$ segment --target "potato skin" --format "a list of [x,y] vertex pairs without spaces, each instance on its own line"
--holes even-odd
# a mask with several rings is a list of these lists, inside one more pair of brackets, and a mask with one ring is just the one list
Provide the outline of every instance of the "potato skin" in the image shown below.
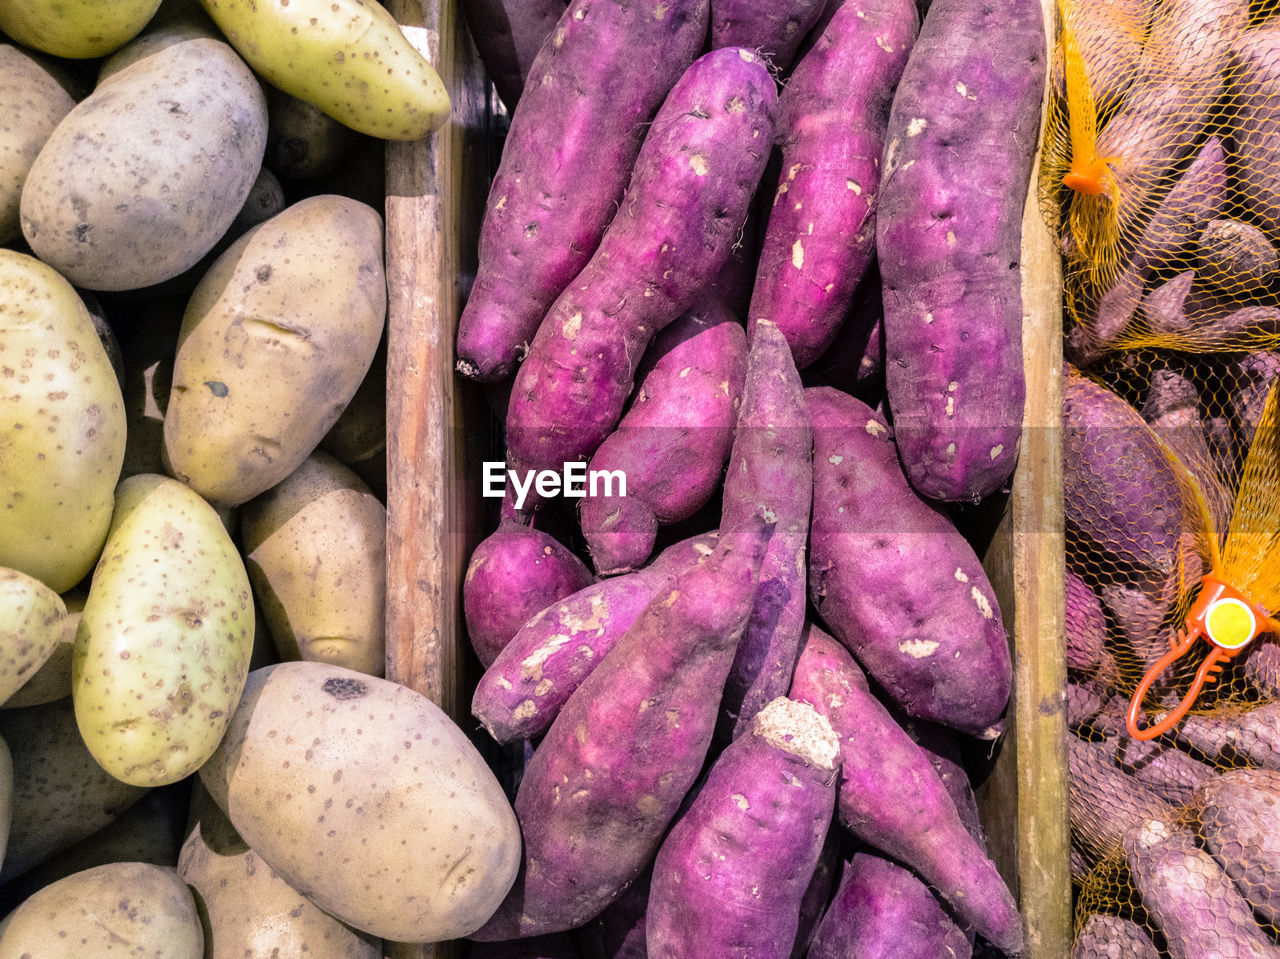
[[339,667],[296,661],[254,670],[222,745],[200,772],[201,780],[242,837],[285,881],[331,915],[369,934],[401,942],[433,942],[466,936],[486,920],[512,885],[519,862],[519,827],[500,786],[464,733],[435,704],[406,687]]
[[[78,286],[107,291],[138,289],[172,278],[197,262],[225,232],[245,202],[259,170],[265,149],[267,126],[265,99],[255,77],[227,44],[212,38],[196,36],[166,47],[113,73],[63,119],[34,160],[23,189],[20,211],[22,231],[33,251]],[[68,179],[76,183],[76,190],[66,189]]]
[[53,652],[63,637],[67,610],[62,598],[38,580],[21,572],[0,566],[0,702],[8,700],[33,676]]
[[19,205],[23,185],[30,167],[40,149],[63,117],[75,106],[75,101],[52,74],[40,63],[15,46],[0,43],[0,244],[9,244],[20,237]]
[[383,267],[383,221],[373,207],[345,197],[327,194],[306,198],[246,233],[223,254],[195,288],[184,314],[164,427],[166,469],[217,506],[237,506],[276,485],[306,460],[349,402],[371,364],[386,319],[387,293]]
[[[59,593],[71,588],[89,572],[102,547],[110,521],[114,489],[120,473],[125,447],[125,411],[118,381],[83,301],[63,276],[31,256],[0,249],[0,393],[6,401],[0,406],[0,564],[31,574]],[[16,357],[31,356],[25,369]]]
[[8,0],[0,6],[0,30],[17,42],[59,57],[74,58],[92,58],[108,54],[126,43],[146,26],[159,7],[161,0],[112,0],[108,3],[92,0]]

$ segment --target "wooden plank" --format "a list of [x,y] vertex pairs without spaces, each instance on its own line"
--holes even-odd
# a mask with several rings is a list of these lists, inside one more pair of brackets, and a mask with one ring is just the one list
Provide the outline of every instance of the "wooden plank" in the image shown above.
[[[1023,343],[1027,396],[1019,466],[1013,478],[1009,507],[985,560],[1003,612],[1012,629],[1014,677],[1010,728],[991,773],[978,790],[993,856],[1017,896],[1028,936],[1024,959],[1060,959],[1070,953],[1072,922],[1066,765],[1063,486],[1061,449],[1062,312],[1060,259],[1032,189],[1025,209],[1021,263],[1024,303]],[[1052,38],[1057,18],[1053,0],[1044,0],[1046,35]]]
[[[473,273],[480,212],[487,187],[488,87],[455,3],[450,0],[388,0],[387,5],[400,24],[425,28],[430,58],[451,93],[452,115],[449,124],[433,136],[413,143],[389,143],[386,155],[387,191],[385,211],[389,294],[387,396],[387,677],[427,695],[466,728],[470,728],[466,645],[461,609],[461,584],[468,556],[483,535],[483,504],[480,498],[480,462],[489,444],[488,417],[477,391],[454,375],[454,338],[462,301],[461,279]],[[440,959],[462,955],[461,943],[413,945],[387,943],[385,955],[399,959]]]

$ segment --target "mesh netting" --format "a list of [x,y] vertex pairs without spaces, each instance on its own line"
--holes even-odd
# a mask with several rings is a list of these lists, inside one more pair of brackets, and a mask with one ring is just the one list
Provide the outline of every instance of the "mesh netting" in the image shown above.
[[1075,957],[1280,957],[1280,627],[1270,613],[1280,609],[1280,209],[1280,18],[1273,0],[1059,0],[1060,20],[1039,193],[1063,254],[1068,370],[1064,389],[1072,871],[1078,889]]

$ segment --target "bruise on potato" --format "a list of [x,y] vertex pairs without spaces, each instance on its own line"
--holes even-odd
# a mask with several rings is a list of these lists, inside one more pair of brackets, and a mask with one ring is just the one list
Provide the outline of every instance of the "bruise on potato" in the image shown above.
[[707,30],[708,0],[574,0],[538,51],[506,137],[502,158],[490,189],[480,235],[476,279],[458,322],[457,351],[459,372],[477,380],[492,381],[511,376],[522,359],[550,306],[592,258],[621,201],[649,123],[670,89],[698,54]]
[[589,457],[616,425],[632,387],[636,366],[652,336],[687,310],[707,279],[723,266],[742,226],[768,156],[777,94],[774,81],[760,57],[739,47],[704,54],[684,73],[662,105],[638,154],[626,196],[590,262],[551,306],[517,374],[506,416],[508,459],[522,469],[562,469],[564,463]]
[[759,520],[721,534],[715,553],[706,562],[678,577],[673,588],[656,598],[608,656],[569,698],[527,765],[514,804],[524,837],[523,859],[513,889],[486,924],[471,937],[484,942],[571,929],[597,915],[644,870],[702,767],[710,744],[723,684],[752,605],[762,557],[772,528]]
[[973,500],[997,490],[1013,472],[1021,433],[1024,398],[1020,256],[1021,226],[1038,128],[1047,65],[1041,7],[1026,2],[974,3],[969,0],[933,0],[893,100],[887,134],[875,240],[883,283],[887,395],[905,472],[922,495],[941,500]]

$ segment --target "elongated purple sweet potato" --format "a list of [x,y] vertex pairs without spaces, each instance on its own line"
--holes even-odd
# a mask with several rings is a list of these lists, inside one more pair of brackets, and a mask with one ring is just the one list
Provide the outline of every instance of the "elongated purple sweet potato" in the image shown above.
[[890,104],[920,23],[914,0],[849,0],[837,6],[816,41],[797,64],[780,99],[778,128],[782,155],[781,172],[764,237],[748,318],[775,321],[790,344],[798,369],[812,364],[833,341],[874,253],[877,194]]
[[1176,565],[1180,535],[1184,525],[1182,496],[1175,473],[1154,434],[1136,410],[1116,394],[1072,369],[1064,381],[1064,410],[1063,464],[1065,475],[1065,511],[1067,524],[1108,556],[1137,568],[1169,573]]
[[1265,635],[1258,638],[1243,655],[1243,673],[1247,682],[1266,700],[1280,699],[1280,643]]
[[814,872],[832,818],[839,742],[827,720],[812,706],[780,696],[756,713],[750,726],[717,757],[695,799],[673,825],[655,859],[646,926],[647,950],[651,959],[683,959],[694,955],[787,957],[795,942],[802,899]]
[[567,930],[597,915],[642,872],[703,765],[711,741],[722,687],[753,602],[761,562],[772,527],[759,520],[722,534],[712,557],[678,578],[673,589],[654,600],[604,661],[571,696],[527,764],[514,804],[524,837],[523,859],[512,891],[473,939],[496,940]]
[[1250,211],[1252,221],[1263,225],[1272,239],[1280,241],[1280,137],[1280,24],[1273,20],[1239,34],[1232,46],[1228,80],[1233,106],[1230,127],[1235,148],[1233,156],[1242,204]]
[[1230,398],[1230,409],[1235,445],[1240,452],[1241,460],[1253,441],[1266,399],[1275,381],[1280,375],[1280,351],[1258,351],[1232,362],[1231,378],[1237,386]]
[[712,0],[710,20],[710,48],[738,46],[758,50],[770,60],[777,71],[784,72],[791,65],[802,42],[828,5],[826,0],[787,0],[781,3],[770,0]]
[[890,714],[930,761],[956,807],[960,820],[979,845],[985,850],[986,846],[985,832],[981,823],[976,797],[964,767],[960,744],[956,734],[945,727],[907,717],[890,709]]
[[652,870],[648,868],[641,876],[629,885],[625,891],[598,915],[573,933],[583,959],[647,959],[645,929]]
[[1173,816],[1173,808],[1153,790],[1117,768],[1112,760],[1112,751],[1103,743],[1086,741],[1074,736],[1068,736],[1069,795],[1068,809],[1073,839],[1095,859],[1103,859],[1118,849],[1127,830],[1146,819]]
[[466,0],[461,5],[471,37],[500,98],[509,111],[514,111],[523,90],[526,77],[540,48],[554,30],[566,7],[564,0]]
[[648,566],[638,572],[600,581],[551,605],[529,619],[483,674],[473,695],[472,712],[494,739],[504,744],[538,735],[548,728],[569,697],[633,625],[656,596],[670,590],[676,576],[711,557],[718,535],[713,533],[687,539],[666,549]]
[[1002,949],[1014,953],[1022,946],[1022,923],[1012,897],[991,860],[964,825],[953,801],[930,761],[871,694],[865,678],[842,645],[810,625],[789,696],[812,704],[827,717],[841,741],[840,778],[837,805],[839,820],[861,840],[907,864],[936,889],[975,931]]
[[553,603],[590,585],[594,578],[580,559],[548,534],[515,521],[506,521],[478,545],[470,558],[463,585],[463,606],[467,632],[473,648],[484,667],[489,666],[530,617]]
[[1206,282],[1227,295],[1237,297],[1263,295],[1280,270],[1280,255],[1275,246],[1262,230],[1251,223],[1223,217],[1211,220],[1196,240],[1197,272]]
[[752,717],[763,705],[787,691],[798,653],[807,602],[805,561],[813,490],[812,435],[802,385],[787,344],[777,327],[766,320],[759,321],[749,357],[747,376],[722,501],[721,526],[729,529],[757,515],[776,524],[761,570],[760,585],[750,620],[741,641],[722,695],[721,738],[733,738],[749,725]]
[[1021,433],[1024,395],[1020,261],[1021,223],[1039,125],[1046,70],[1045,40],[1040,7],[1027,2],[975,3],[970,0],[933,0],[893,100],[887,135],[876,244],[884,290],[887,392],[902,460],[911,483],[925,496],[943,500],[973,500],[997,490],[1013,472]]
[[1193,833],[1163,818],[1150,818],[1136,824],[1124,837],[1124,847],[1132,880],[1154,925],[1163,933],[1171,959],[1278,959],[1280,950],[1259,926],[1248,903],[1209,853],[1199,848]]
[[1107,629],[1105,618],[1099,598],[1091,587],[1068,569],[1066,573],[1066,660],[1069,668],[1086,673],[1093,672],[1100,664],[1104,655]]
[[817,928],[835,891],[841,864],[840,850],[843,834],[834,823],[828,832],[812,876],[801,900],[796,937],[790,955],[790,959],[805,959]]
[[[1192,714],[1185,717],[1175,728],[1174,732],[1180,740],[1214,763],[1247,763],[1266,769],[1280,770],[1280,700],[1252,708],[1215,710],[1212,714]],[[1157,712],[1153,718],[1157,722],[1163,716]]]
[[1092,914],[1086,921],[1076,938],[1069,959],[1159,959],[1159,953],[1151,937],[1143,927],[1129,920],[1107,914]]
[[976,554],[947,517],[918,496],[905,479],[890,432],[883,419],[858,400],[830,388],[806,389],[806,399],[814,432],[814,506],[810,532],[809,595],[823,621],[905,712],[987,739],[998,735],[1011,684],[1010,655],[997,601]]
[[815,385],[828,385],[871,402],[881,392],[884,377],[881,290],[878,269],[873,262],[856,294],[849,314],[841,324],[831,345],[806,371],[806,377]]
[[708,501],[719,485],[724,464],[729,455],[747,368],[747,340],[742,326],[717,297],[711,295],[661,332],[642,361],[640,382],[626,415],[591,457],[588,474],[619,473],[626,493],[620,496],[618,483],[589,490],[579,505],[579,522],[598,575],[610,575],[632,571],[648,561],[660,527],[689,518]]
[[1121,770],[1152,789],[1163,799],[1176,807],[1182,807],[1191,801],[1197,789],[1217,774],[1214,768],[1172,745],[1159,740],[1149,741],[1135,740],[1127,735],[1116,735],[1106,744],[1114,750],[1114,760]]
[[1280,870],[1280,832],[1276,827],[1280,819],[1280,771],[1244,768],[1227,771],[1205,782],[1197,797],[1199,831],[1208,849],[1258,915],[1273,924],[1280,920],[1280,882],[1275,878]]
[[526,87],[513,114],[498,170],[491,187],[481,230],[476,279],[459,321],[457,343],[458,371],[482,381],[500,380],[512,374],[552,302],[589,261],[617,208],[651,118],[675,82],[695,58],[704,40],[708,21],[708,0],[575,0],[542,45],[530,68]]
[[837,891],[815,934],[809,953],[810,959],[952,959],[970,959],[973,945],[926,884],[906,867],[873,852],[859,852],[845,863]]
[[[638,155],[627,194],[590,262],[551,306],[516,377],[507,416],[508,457],[523,469],[561,469],[564,463],[589,457],[618,422],[640,357],[653,335],[688,309],[703,285],[724,263],[746,219],[749,204],[767,159],[776,102],[774,81],[760,57],[742,48],[726,48],[703,55],[683,74],[659,110]],[[636,58],[634,40],[627,43],[631,58]]]

